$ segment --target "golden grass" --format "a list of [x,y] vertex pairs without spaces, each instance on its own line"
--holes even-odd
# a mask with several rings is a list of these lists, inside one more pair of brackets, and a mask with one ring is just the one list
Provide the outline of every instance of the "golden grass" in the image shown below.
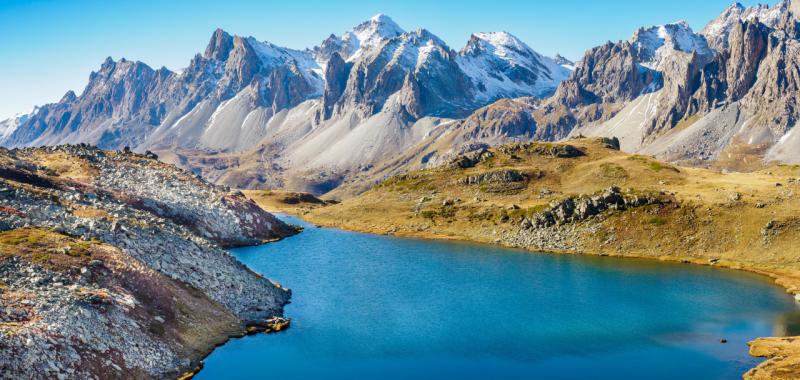
[[100,209],[92,207],[78,207],[72,211],[72,214],[76,216],[81,218],[94,219],[111,219],[111,215],[107,211]]
[[[315,202],[309,202],[301,200],[306,197],[310,197],[310,194],[305,193],[279,190],[242,190],[246,197],[251,199],[264,209],[271,212],[283,212],[295,214],[304,214],[313,209],[323,206],[322,204]],[[287,199],[299,199],[300,201],[296,203],[288,203]]]
[[93,179],[98,173],[97,169],[88,162],[74,156],[61,152],[49,152],[41,150],[36,150],[29,159],[33,162],[48,169],[58,176],[84,182]]
[[85,241],[69,237],[49,230],[38,228],[21,228],[7,231],[0,232],[0,256],[19,256],[37,264],[63,266],[76,265],[89,260],[95,247],[100,242],[92,241]]

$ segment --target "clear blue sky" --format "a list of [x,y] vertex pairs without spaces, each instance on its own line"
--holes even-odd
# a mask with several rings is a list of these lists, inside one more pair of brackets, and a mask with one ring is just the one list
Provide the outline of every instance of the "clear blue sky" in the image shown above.
[[[537,1],[491,0],[472,1],[424,0],[385,1],[319,0],[292,1],[206,0],[136,1],[102,0],[0,0],[0,119],[30,109],[35,105],[56,101],[68,90],[82,91],[92,70],[96,70],[107,56],[142,61],[155,68],[165,66],[173,70],[186,66],[193,55],[203,51],[214,29],[220,27],[233,34],[248,35],[292,48],[312,47],[331,33],[339,34],[377,13],[386,13],[406,30],[424,27],[440,37],[456,50],[463,46],[472,32],[503,30],[516,35],[540,53],[552,55],[558,52],[572,59],[579,59],[586,49],[609,40],[626,39],[639,27],[685,19],[697,31],[730,4],[731,0],[682,0],[660,1],[638,0],[541,0]],[[757,1],[740,1],[747,6]]]

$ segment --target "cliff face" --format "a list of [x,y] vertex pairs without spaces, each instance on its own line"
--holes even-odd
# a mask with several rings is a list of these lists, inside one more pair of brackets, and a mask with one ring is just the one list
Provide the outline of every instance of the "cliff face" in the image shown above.
[[[651,155],[674,162],[739,170],[757,169],[765,166],[765,162],[776,161],[791,163],[800,160],[797,150],[800,140],[793,131],[797,118],[798,28],[795,1],[782,1],[771,7],[759,5],[748,9],[736,3],[707,25],[701,34],[693,34],[689,28],[667,28],[655,38],[647,35],[647,30],[639,30],[631,40],[614,44],[619,47],[609,55],[600,55],[605,66],[620,61],[616,71],[592,70],[590,76],[580,74],[597,65],[598,49],[591,50],[577,68],[574,77],[563,83],[555,98],[567,106],[555,109],[570,116],[574,129],[572,136],[587,135],[592,136],[619,137],[623,150]],[[635,71],[651,74],[656,80],[645,86],[637,86],[622,73]],[[636,55],[621,49],[629,43],[633,46],[661,46],[656,49],[636,49]],[[602,85],[599,93],[591,85],[625,82],[622,89],[634,92],[615,91],[615,86]],[[541,124],[552,122],[543,116],[536,120]],[[608,97],[607,93],[629,95],[625,97]]]
[[208,184],[191,174],[156,161],[154,157],[125,153],[107,152],[85,146],[63,146],[51,148],[0,151],[0,329],[6,338],[0,344],[0,372],[15,378],[119,378],[126,377],[159,378],[173,376],[194,366],[211,348],[244,329],[244,325],[280,315],[290,293],[241,264],[219,246],[251,244],[292,234],[296,232],[239,194]]

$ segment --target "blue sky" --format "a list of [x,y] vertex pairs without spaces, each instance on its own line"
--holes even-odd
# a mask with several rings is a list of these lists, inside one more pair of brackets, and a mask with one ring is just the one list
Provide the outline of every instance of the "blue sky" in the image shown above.
[[[35,105],[56,101],[68,90],[82,91],[92,70],[96,70],[107,56],[142,61],[155,68],[163,66],[173,69],[184,67],[194,54],[203,51],[214,29],[220,27],[233,34],[248,35],[292,48],[312,47],[331,33],[339,34],[377,13],[386,13],[406,30],[424,27],[440,37],[457,51],[464,45],[472,32],[502,30],[514,34],[540,53],[552,55],[558,52],[571,59],[579,59],[586,49],[609,40],[626,39],[639,27],[685,19],[697,31],[730,4],[731,0],[673,0],[669,1],[623,0],[591,1],[587,0],[527,1],[502,0],[460,1],[438,0],[370,1],[337,0],[273,1],[233,0],[112,1],[90,0],[55,1],[35,0],[0,0],[0,109],[0,119],[30,109]],[[739,1],[752,6],[757,1]]]

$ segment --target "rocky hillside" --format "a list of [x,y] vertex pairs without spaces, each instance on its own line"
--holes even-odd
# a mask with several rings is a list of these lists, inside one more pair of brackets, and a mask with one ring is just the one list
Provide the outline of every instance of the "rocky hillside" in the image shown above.
[[238,193],[211,185],[190,173],[159,162],[154,155],[104,151],[83,145],[42,148],[0,150],[0,332],[4,337],[0,345],[0,372],[8,378],[155,378],[174,377],[193,368],[216,345],[244,331],[244,325],[263,324],[266,318],[280,315],[291,293],[248,269],[220,247],[253,244],[286,236],[297,232]]
[[[557,101],[568,106],[559,111],[573,118],[568,121],[576,126],[571,135],[618,136],[624,150],[652,155],[668,161],[740,170],[751,170],[763,167],[768,161],[799,162],[793,130],[797,119],[797,91],[795,87],[798,68],[797,2],[785,0],[772,7],[762,6],[746,8],[737,3],[731,6],[705,28],[701,35],[685,29],[677,34],[669,30],[659,31],[656,37],[645,40],[663,43],[658,52],[675,52],[661,55],[660,63],[653,66],[651,56],[636,48],[643,34],[639,32],[629,41],[617,43],[604,49],[590,51],[576,70],[576,75],[559,89]],[[594,74],[591,81],[578,74],[587,69]],[[634,75],[643,71],[638,67],[645,67],[647,75]],[[608,85],[594,78],[606,78]],[[624,83],[618,90],[615,83]]]
[[[740,268],[772,276],[792,293],[800,293],[800,266],[797,260],[797,247],[800,241],[800,166],[777,165],[757,172],[724,174],[704,169],[677,166],[645,156],[621,153],[618,140],[581,138],[558,143],[517,143],[461,154],[437,167],[397,175],[356,197],[331,205],[307,203],[302,206],[268,203],[271,207],[301,214],[306,219],[322,225],[390,235],[467,240],[539,251],[650,258]],[[754,378],[797,378],[798,343],[792,338],[753,342],[753,353],[773,358],[749,374]]]

